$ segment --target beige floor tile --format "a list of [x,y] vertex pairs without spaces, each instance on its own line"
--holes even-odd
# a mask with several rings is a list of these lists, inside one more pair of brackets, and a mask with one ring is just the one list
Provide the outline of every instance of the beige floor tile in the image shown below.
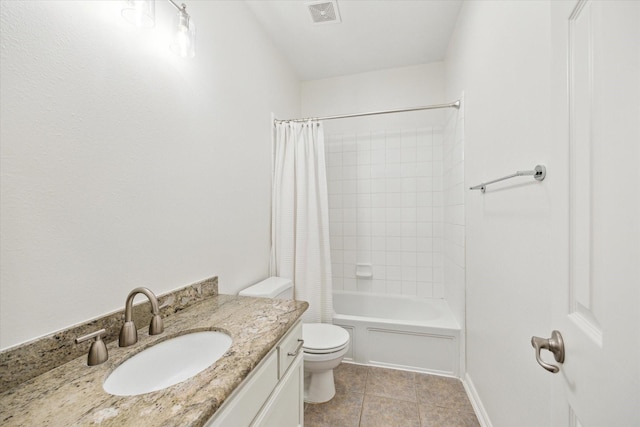
[[365,394],[391,398],[413,402],[417,402],[416,391],[415,373],[411,372],[390,369],[370,367],[367,378],[366,385]]
[[350,364],[342,364],[334,371],[337,393],[333,400],[323,404],[305,404],[305,427],[480,427],[461,381],[456,379],[389,369]]
[[360,426],[361,427],[420,427],[420,419],[417,404],[412,402],[371,395],[365,395]]
[[473,413],[473,409],[469,401],[461,381],[457,379],[424,374],[416,374],[416,389],[418,402],[425,403],[429,405],[449,408],[458,411],[470,412]]
[[474,413],[443,407],[433,405],[422,402],[418,402],[421,423],[421,427],[481,427]]
[[341,390],[358,393],[364,393],[366,383],[367,375],[369,368],[365,366],[353,364],[343,363],[334,370],[334,375],[336,390]]
[[364,395],[360,393],[347,392],[338,390],[335,397],[331,401],[320,404],[306,404],[304,419],[305,427],[358,427],[360,422],[360,416],[362,408]]

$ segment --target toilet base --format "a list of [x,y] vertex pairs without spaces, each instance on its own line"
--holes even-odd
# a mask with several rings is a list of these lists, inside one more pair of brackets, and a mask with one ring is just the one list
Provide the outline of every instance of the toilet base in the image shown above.
[[323,372],[305,372],[304,379],[304,401],[307,403],[324,403],[330,401],[336,394],[334,382],[333,369],[330,369]]

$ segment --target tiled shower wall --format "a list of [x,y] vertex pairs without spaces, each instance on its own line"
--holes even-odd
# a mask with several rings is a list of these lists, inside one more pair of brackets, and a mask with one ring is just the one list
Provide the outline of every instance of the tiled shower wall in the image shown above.
[[[443,133],[441,128],[416,128],[366,132],[354,134],[328,134],[325,138],[328,183],[333,285],[334,289],[439,298],[444,298],[443,277]],[[357,264],[359,275],[368,277],[356,277]]]

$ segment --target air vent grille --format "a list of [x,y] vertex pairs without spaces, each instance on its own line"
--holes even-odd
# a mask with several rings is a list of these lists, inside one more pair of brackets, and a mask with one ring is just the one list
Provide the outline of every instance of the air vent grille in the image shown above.
[[312,20],[315,24],[332,23],[338,23],[341,21],[338,8],[336,1],[324,1],[320,2],[308,3],[308,7],[311,15]]

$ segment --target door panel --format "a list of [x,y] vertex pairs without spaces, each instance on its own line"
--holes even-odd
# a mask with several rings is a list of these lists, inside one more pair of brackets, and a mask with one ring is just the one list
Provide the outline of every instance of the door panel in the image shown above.
[[558,164],[567,169],[558,176],[559,187],[556,193],[557,221],[566,224],[566,253],[559,257],[560,268],[566,270],[564,283],[559,284],[554,295],[553,327],[561,332],[564,338],[566,357],[559,374],[554,377],[552,394],[553,424],[557,426],[622,427],[640,425],[640,275],[640,148],[640,1],[602,1],[551,1],[553,55],[552,60],[552,108],[555,140],[558,146]]

